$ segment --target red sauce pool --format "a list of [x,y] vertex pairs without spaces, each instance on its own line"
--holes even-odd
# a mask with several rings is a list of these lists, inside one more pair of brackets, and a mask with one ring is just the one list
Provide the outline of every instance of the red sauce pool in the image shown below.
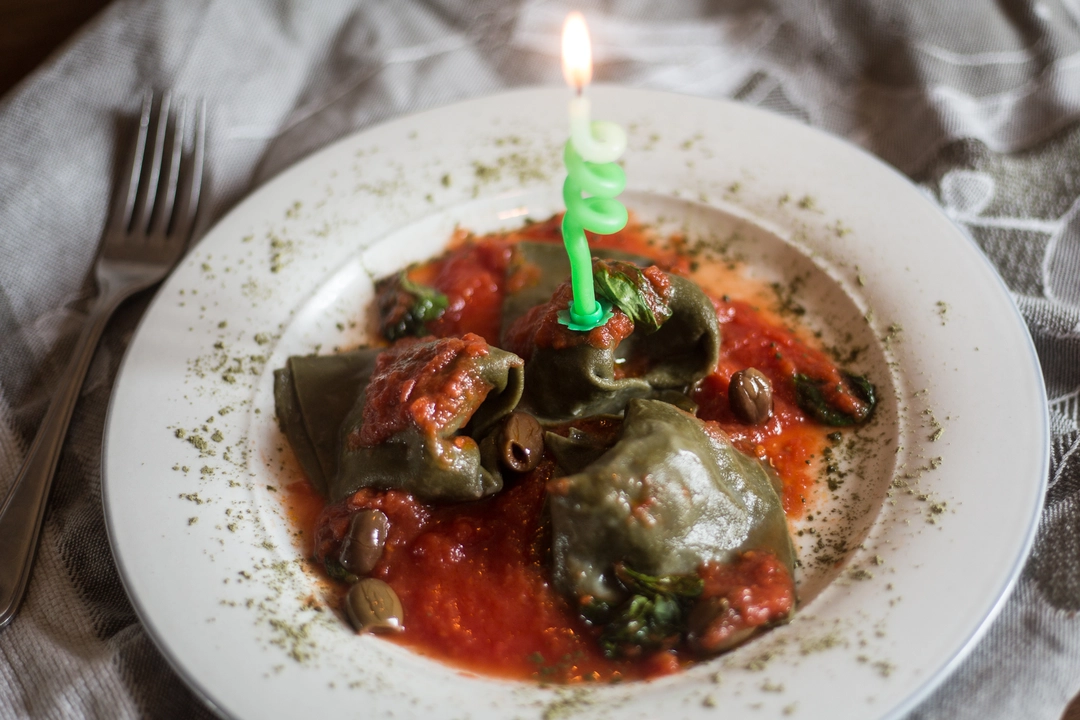
[[[291,515],[302,531],[304,551],[319,558],[332,551],[347,529],[349,513],[361,508],[379,508],[389,517],[391,527],[383,557],[372,574],[393,586],[405,609],[405,631],[391,639],[420,653],[484,675],[555,682],[614,681],[648,678],[677,671],[694,659],[668,650],[630,661],[605,659],[597,643],[598,630],[589,627],[549,581],[550,538],[541,511],[555,464],[545,459],[537,469],[489,499],[449,506],[428,506],[401,492],[361,490],[345,503],[327,507],[305,481],[286,487]],[[700,283],[717,305],[722,335],[721,357],[715,372],[703,380],[692,394],[703,419],[716,421],[740,449],[773,465],[783,482],[782,502],[789,519],[799,517],[814,505],[817,461],[831,430],[811,421],[798,407],[789,380],[796,371],[822,378],[839,378],[838,370],[825,355],[779,323],[777,317],[742,300],[728,300],[715,281]],[[409,270],[410,280],[435,287],[448,296],[449,310],[427,330],[439,336],[458,336],[471,332],[497,344],[505,286],[521,280],[512,266],[512,244],[523,240],[560,242],[559,216],[510,233],[478,239],[463,233],[453,239],[448,256]],[[731,566],[701,568],[707,592],[726,597],[734,615],[713,629],[715,639],[788,612],[795,599],[788,573],[760,553],[748,553]],[[762,426],[748,427],[737,422],[728,407],[727,390],[733,372],[753,365],[773,380],[774,416]],[[615,236],[590,237],[590,244],[651,257],[667,271],[691,276],[689,259],[667,246],[658,246],[644,227],[632,224]],[[338,585],[334,602],[340,605],[345,588]]]
[[334,548],[347,529],[350,512],[363,508],[378,508],[391,520],[384,555],[371,574],[389,583],[401,599],[407,621],[405,632],[390,638],[419,652],[485,675],[569,682],[638,679],[656,674],[654,664],[607,660],[601,653],[593,630],[575,615],[567,600],[551,586],[546,562],[551,540],[541,518],[547,483],[554,471],[554,463],[547,460],[513,486],[492,497],[472,503],[435,507],[420,503],[404,492],[361,490],[342,505],[327,507],[316,540],[316,555],[324,548]]
[[[783,481],[782,499],[785,511],[791,519],[801,517],[813,500],[813,486],[817,478],[815,462],[825,446],[826,429],[806,416],[797,404],[790,380],[797,370],[816,376],[836,375],[836,368],[820,351],[814,350],[785,329],[771,322],[748,303],[737,300],[717,300],[718,316],[721,323],[721,354],[717,370],[702,381],[691,395],[699,405],[698,416],[704,419],[717,421],[739,449],[770,463]],[[728,404],[728,387],[732,373],[748,367],[755,367],[768,376],[773,386],[774,413],[770,420],[759,426],[748,426],[737,421]]]

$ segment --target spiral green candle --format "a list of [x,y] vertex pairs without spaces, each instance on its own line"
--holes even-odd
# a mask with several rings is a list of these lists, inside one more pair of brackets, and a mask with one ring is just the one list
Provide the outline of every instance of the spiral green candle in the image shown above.
[[623,191],[626,181],[624,170],[614,162],[596,164],[585,161],[575,148],[572,141],[567,141],[564,151],[564,160],[568,173],[562,190],[566,210],[562,223],[563,240],[570,260],[573,300],[568,312],[560,314],[560,322],[573,330],[587,331],[605,323],[611,316],[610,304],[596,298],[593,283],[591,255],[584,230],[600,234],[612,234],[624,228],[628,220],[627,209],[614,198]]

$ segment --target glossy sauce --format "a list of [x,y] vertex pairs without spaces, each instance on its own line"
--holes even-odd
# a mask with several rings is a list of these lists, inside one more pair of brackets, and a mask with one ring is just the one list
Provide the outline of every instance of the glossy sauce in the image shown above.
[[405,609],[405,632],[392,639],[417,651],[486,675],[565,682],[634,679],[656,674],[652,664],[607,660],[597,645],[595,632],[576,616],[569,604],[549,583],[547,564],[550,541],[542,512],[547,484],[555,469],[553,461],[547,460],[505,491],[481,501],[450,506],[429,506],[402,492],[362,490],[342,504],[327,507],[319,521],[315,545],[316,558],[335,551],[347,530],[350,513],[363,508],[378,508],[391,520],[385,553],[371,574],[392,585]]
[[612,308],[612,317],[605,323],[585,333],[572,331],[558,321],[558,313],[565,310],[574,297],[570,283],[564,283],[557,288],[550,301],[532,308],[510,325],[505,334],[503,347],[528,361],[531,356],[534,344],[536,348],[551,348],[559,350],[587,343],[597,349],[613,348],[634,332],[634,322],[618,308]]
[[486,396],[493,386],[469,373],[468,359],[489,355],[488,343],[475,334],[467,333],[460,338],[453,337],[436,344],[420,342],[412,338],[406,338],[379,354],[371,380],[366,389],[367,396],[363,411],[363,422],[358,431],[348,437],[347,442],[353,447],[377,445],[408,427],[414,426],[427,436],[433,436],[465,408],[475,404],[475,398]]
[[[690,396],[699,404],[698,416],[704,419],[717,421],[739,450],[770,463],[783,481],[782,499],[785,511],[792,518],[800,517],[813,503],[813,487],[817,478],[815,459],[821,457],[828,430],[812,420],[798,407],[791,380],[798,368],[818,374],[837,371],[821,352],[813,350],[787,330],[770,322],[747,302],[736,300],[716,300],[721,331],[721,352],[717,370],[701,382]],[[739,423],[728,404],[728,386],[732,374],[747,367],[755,367],[770,379],[773,389],[773,416],[762,425],[750,426]]]
[[[559,682],[604,681],[645,678],[675,672],[693,659],[668,650],[630,661],[605,659],[596,642],[598,630],[590,627],[549,582],[550,537],[542,513],[547,484],[554,479],[555,463],[546,457],[537,469],[509,483],[501,493],[479,501],[448,506],[426,505],[399,491],[361,490],[346,501],[326,508],[310,488],[289,486],[294,516],[317,560],[334,553],[347,529],[350,513],[362,508],[379,508],[391,520],[386,549],[372,575],[390,583],[405,608],[405,631],[392,639],[421,653],[485,675]],[[724,299],[725,287],[702,286],[715,299],[723,343],[718,367],[692,393],[702,419],[714,421],[732,438],[738,448],[773,465],[783,482],[783,507],[790,518],[800,517],[813,504],[816,466],[830,429],[814,423],[798,408],[790,380],[794,372],[839,379],[838,371],[827,357],[745,301]],[[448,255],[409,270],[410,280],[434,287],[448,296],[449,308],[440,319],[427,325],[428,332],[441,336],[478,335],[498,345],[505,288],[527,281],[529,269],[514,266],[513,244],[522,240],[560,242],[558,217],[505,234],[478,239],[462,234],[456,238]],[[731,611],[702,634],[702,643],[721,643],[733,634],[787,615],[795,603],[793,580],[770,554],[749,552],[730,565],[701,567],[706,595],[724,599]],[[752,365],[768,375],[774,386],[774,416],[760,427],[738,424],[728,407],[727,391],[731,373]],[[616,235],[590,238],[590,244],[646,256],[668,271],[690,276],[690,260],[667,247],[656,247],[644,227],[632,225]]]

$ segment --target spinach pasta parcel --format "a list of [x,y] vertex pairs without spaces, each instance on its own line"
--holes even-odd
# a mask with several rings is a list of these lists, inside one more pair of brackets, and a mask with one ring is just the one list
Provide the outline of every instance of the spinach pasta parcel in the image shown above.
[[310,534],[312,555],[335,587],[335,603],[358,632],[372,632],[473,672],[546,682],[623,681],[668,674],[737,646],[770,627],[788,621],[797,609],[796,558],[788,522],[804,514],[812,478],[806,459],[820,453],[837,428],[865,423],[875,407],[874,385],[836,365],[799,330],[749,301],[732,298],[680,242],[657,243],[648,228],[634,223],[613,236],[593,237],[595,291],[614,306],[611,319],[588,332],[573,332],[557,321],[572,296],[557,218],[482,238],[459,232],[444,254],[377,281],[371,345],[334,355],[293,357],[274,374],[277,418],[321,508]]

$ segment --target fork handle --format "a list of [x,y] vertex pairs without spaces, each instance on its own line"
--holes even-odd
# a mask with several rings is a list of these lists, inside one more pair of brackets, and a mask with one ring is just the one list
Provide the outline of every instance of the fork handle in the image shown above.
[[73,355],[63,375],[16,479],[0,509],[0,627],[7,625],[16,614],[26,589],[37,547],[47,500],[68,426],[95,348],[113,311],[130,293],[107,292],[98,297],[76,343]]

